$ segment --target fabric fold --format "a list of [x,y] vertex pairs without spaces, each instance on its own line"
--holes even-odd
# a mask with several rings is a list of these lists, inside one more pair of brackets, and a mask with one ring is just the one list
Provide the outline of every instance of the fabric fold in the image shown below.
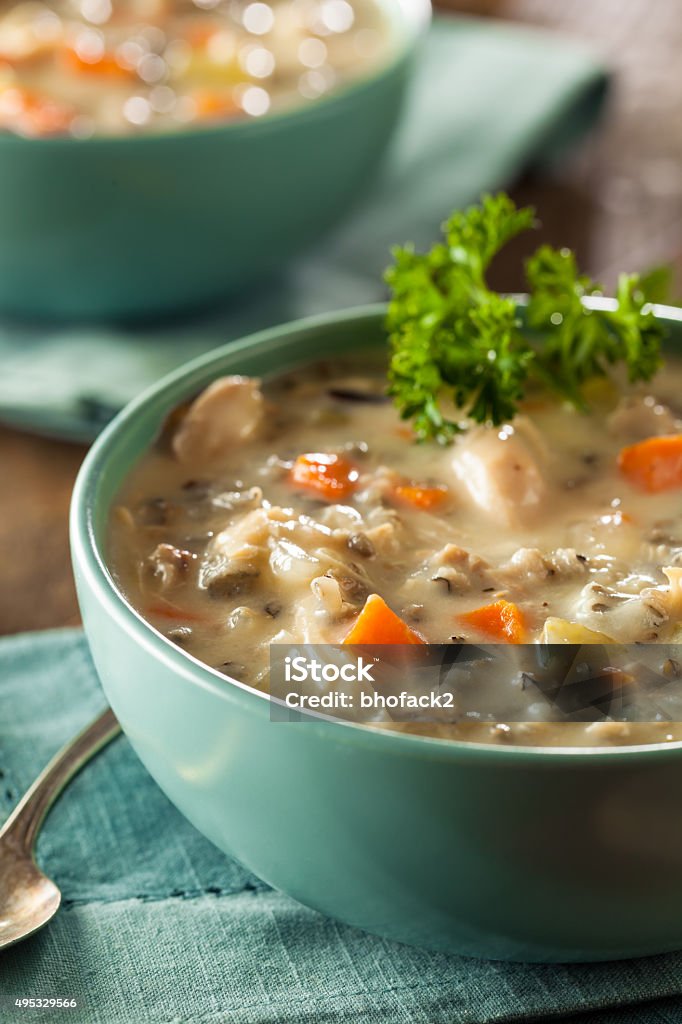
[[431,244],[443,219],[455,208],[477,200],[481,193],[509,184],[525,167],[558,161],[585,133],[599,116],[608,78],[593,55],[547,31],[470,18],[439,17],[424,43],[404,118],[382,172],[343,224],[299,260],[222,310],[210,311],[200,318],[127,331],[82,326],[77,328],[0,324],[0,418],[23,427],[78,440],[91,440],[118,408],[153,381],[186,360],[243,335],[290,319],[383,299],[382,275],[392,245],[411,240],[420,248]]

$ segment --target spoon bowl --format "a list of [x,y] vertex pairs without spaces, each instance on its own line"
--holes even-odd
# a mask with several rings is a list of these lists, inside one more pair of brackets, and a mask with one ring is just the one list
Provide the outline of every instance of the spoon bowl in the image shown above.
[[27,858],[23,849],[9,835],[0,840],[0,950],[36,932],[53,917],[61,903],[61,891],[37,866],[32,858]]
[[0,950],[33,934],[47,923],[57,911],[61,902],[61,893],[57,885],[42,872],[35,862],[34,849],[40,828],[51,806],[75,774],[111,740],[120,733],[120,726],[112,711],[107,709],[58,753],[38,777],[0,830]]

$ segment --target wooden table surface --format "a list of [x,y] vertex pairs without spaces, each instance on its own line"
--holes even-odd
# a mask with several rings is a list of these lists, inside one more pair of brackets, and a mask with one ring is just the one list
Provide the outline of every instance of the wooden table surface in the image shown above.
[[[543,26],[588,43],[614,71],[614,84],[606,114],[594,137],[550,179],[524,179],[512,190],[518,202],[531,202],[538,208],[547,241],[575,248],[584,267],[611,288],[619,269],[638,270],[677,257],[682,246],[682,79],[678,61],[682,46],[682,4],[677,0],[574,0],[566,5],[555,0],[448,0],[451,8]],[[70,492],[85,448],[33,437],[0,426],[0,634],[74,624],[79,621],[68,552],[67,519]],[[518,248],[493,272],[496,287],[519,290]]]

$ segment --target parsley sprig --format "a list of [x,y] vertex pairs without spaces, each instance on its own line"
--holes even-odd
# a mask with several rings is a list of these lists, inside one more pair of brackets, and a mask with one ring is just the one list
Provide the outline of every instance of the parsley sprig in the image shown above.
[[[532,343],[522,329],[515,302],[488,287],[485,274],[493,258],[510,239],[536,224],[532,208],[518,208],[506,194],[484,197],[480,205],[453,214],[444,226],[444,239],[426,253],[417,253],[411,245],[393,249],[394,263],[385,274],[392,293],[387,320],[391,350],[388,388],[403,419],[411,419],[417,437],[447,443],[470,422],[499,424],[514,417],[529,381],[540,381],[565,400],[584,410],[583,384],[592,377],[605,376],[616,363],[625,363],[630,382],[650,379],[660,364],[661,326],[648,307],[644,282],[636,275],[620,276],[617,310],[589,310],[583,303],[583,297],[602,294],[597,284],[579,272],[572,252],[543,245],[525,264],[530,296],[525,318],[539,340]],[[449,418],[448,407],[452,405],[460,418]]]

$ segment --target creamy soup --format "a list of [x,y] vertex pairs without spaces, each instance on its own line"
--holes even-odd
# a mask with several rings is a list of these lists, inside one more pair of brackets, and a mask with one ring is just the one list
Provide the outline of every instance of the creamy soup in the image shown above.
[[0,4],[0,129],[28,136],[115,134],[173,129],[265,115],[271,111],[311,102],[369,71],[385,58],[390,48],[390,30],[381,6],[374,0],[274,0],[270,3],[227,0],[59,0],[50,3],[30,1]]
[[[590,414],[582,414],[539,393],[528,398],[514,422],[498,427],[471,427],[450,446],[416,443],[386,396],[384,367],[324,363],[266,383],[243,377],[223,377],[170,417],[154,447],[139,462],[122,489],[111,522],[109,560],[123,593],[149,622],[186,651],[226,675],[267,691],[270,643],[315,643],[660,644],[662,674],[675,679],[682,671],[668,645],[677,643],[682,617],[682,489],[659,472],[658,449],[682,449],[681,362],[671,359],[654,383],[622,395],[610,381],[593,385]],[[682,727],[667,722],[479,722],[468,720],[403,726],[420,732],[495,742],[585,744],[661,742],[682,738]]]

